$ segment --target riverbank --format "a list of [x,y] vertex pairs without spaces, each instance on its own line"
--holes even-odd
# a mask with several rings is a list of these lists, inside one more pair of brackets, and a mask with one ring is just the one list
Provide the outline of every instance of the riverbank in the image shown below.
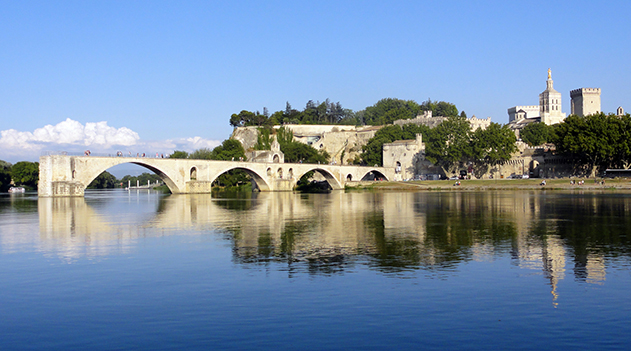
[[[571,185],[571,179],[546,179],[546,185],[541,185],[542,179],[520,179],[448,180],[426,181],[410,181],[402,182],[387,181],[359,182],[347,183],[347,190],[381,190],[386,191],[390,190],[411,191],[425,190],[429,191],[434,190],[462,190],[473,191],[496,190],[532,190],[536,189],[561,190],[600,190],[607,189],[614,190],[618,189],[623,190],[631,190],[631,180],[627,179],[605,179],[603,185],[600,178],[590,178],[572,179],[576,183]],[[585,182],[582,184],[577,184],[581,181]]]

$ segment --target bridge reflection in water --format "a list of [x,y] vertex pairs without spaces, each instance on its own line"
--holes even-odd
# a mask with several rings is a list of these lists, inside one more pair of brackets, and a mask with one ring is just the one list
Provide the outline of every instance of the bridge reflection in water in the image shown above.
[[[127,213],[111,213],[103,209],[107,199],[89,198],[39,198],[38,206],[42,247],[67,258],[105,255],[133,250],[140,238],[169,235],[220,235],[231,243],[235,261],[245,265],[275,263],[287,264],[287,270],[305,269],[315,274],[330,274],[343,271],[357,264],[365,264],[385,272],[400,272],[426,270],[432,274],[448,275],[458,270],[459,265],[468,261],[490,261],[509,256],[515,266],[542,272],[549,282],[554,301],[558,298],[557,285],[571,268],[575,279],[599,284],[605,281],[607,263],[619,259],[628,260],[631,246],[624,231],[630,220],[631,201],[629,197],[609,197],[596,194],[545,196],[541,192],[429,193],[336,193],[329,194],[255,193],[244,199],[215,199],[208,195],[168,196],[146,201],[144,210]],[[607,236],[602,236],[603,228],[607,228]]]

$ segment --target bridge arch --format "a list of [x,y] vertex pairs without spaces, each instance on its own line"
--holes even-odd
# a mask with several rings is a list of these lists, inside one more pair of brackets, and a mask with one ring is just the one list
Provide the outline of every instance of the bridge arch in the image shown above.
[[[233,170],[241,170],[245,172],[250,175],[258,188],[263,191],[270,191],[271,189],[270,185],[267,182],[257,171],[247,167],[239,166],[235,166],[233,167],[228,167],[218,172],[210,179],[211,183],[215,181],[218,177],[227,172]],[[269,167],[268,171],[271,169]]]
[[128,161],[124,157],[113,162],[109,162],[104,165],[102,163],[93,162],[92,165],[101,165],[98,167],[83,167],[83,172],[77,172],[73,170],[74,179],[78,180],[84,187],[84,189],[95,179],[102,173],[108,169],[114,166],[126,163],[129,163],[137,165],[147,169],[159,176],[161,180],[165,183],[172,193],[178,193],[182,191],[180,189],[172,178],[167,172],[151,164],[137,161]]
[[373,174],[376,181],[379,177],[380,178],[387,181],[389,180],[386,175],[385,175],[381,172],[379,170],[373,169],[364,173],[362,177],[359,179],[363,180],[367,180],[365,179],[371,174]]
[[313,167],[315,168],[310,168],[305,171],[301,174],[296,177],[296,179],[300,179],[307,173],[313,171],[317,172],[323,176],[327,181],[333,190],[339,190],[344,188],[341,183],[332,173],[325,169],[320,167]]

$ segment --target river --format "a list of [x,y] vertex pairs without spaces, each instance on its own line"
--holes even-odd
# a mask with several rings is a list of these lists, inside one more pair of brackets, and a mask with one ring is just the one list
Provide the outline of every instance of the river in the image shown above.
[[164,350],[203,349],[345,350],[424,349],[493,350],[628,349],[631,332],[631,305],[628,300],[631,283],[631,193],[616,191],[548,191],[342,192],[326,194],[253,193],[237,198],[212,198],[208,195],[166,195],[151,191],[86,191],[85,198],[39,198],[34,194],[0,196],[0,350]]

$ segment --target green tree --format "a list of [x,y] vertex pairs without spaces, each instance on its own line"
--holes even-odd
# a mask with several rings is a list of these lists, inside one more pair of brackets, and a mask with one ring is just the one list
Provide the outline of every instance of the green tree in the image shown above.
[[271,146],[275,137],[272,134],[272,129],[270,128],[258,128],[257,142],[254,146],[255,151],[256,150],[271,150]]
[[278,129],[276,135],[277,140],[280,145],[286,144],[289,143],[294,142],[293,136],[293,132],[289,129],[283,126],[279,128]]
[[362,146],[362,151],[361,158],[363,164],[373,166],[371,165],[383,166],[383,144],[392,142],[396,140],[403,140],[403,129],[398,125],[389,125],[383,127],[376,132],[374,137],[369,140],[366,144]]
[[285,120],[283,111],[275,111],[270,117],[270,125],[281,125],[285,123]]
[[353,110],[349,109],[344,109],[344,114],[342,118],[340,119],[338,123],[342,125],[360,125],[360,119],[357,114]]
[[178,159],[184,159],[188,158],[189,154],[185,151],[181,151],[175,150],[169,157],[169,158]]
[[607,168],[623,168],[631,162],[631,118],[628,114],[624,116],[618,116],[611,114],[598,113],[590,116],[582,117],[574,115],[569,116],[561,123],[554,125],[551,138],[558,152],[574,159],[578,170],[591,175],[599,168],[602,172]]
[[383,125],[390,124],[396,120],[401,119],[410,119],[416,117],[421,110],[421,106],[413,100],[402,100],[394,98],[387,98],[379,101],[374,105],[366,108],[362,116],[363,118],[363,124],[370,125]]
[[[246,159],[245,151],[242,145],[238,140],[232,139],[228,139],[223,141],[221,145],[215,147],[212,151],[210,160],[233,160]],[[249,183],[251,178],[246,172],[238,169],[234,169],[220,175],[213,184],[224,187],[230,187],[237,186]]]
[[425,125],[409,124],[405,124],[407,125],[402,126],[402,140],[408,140],[415,139],[417,134],[422,134],[424,141],[428,136],[431,131],[431,128]]
[[283,113],[282,123],[291,123],[296,124],[301,123],[302,118],[302,114],[301,112],[297,110],[292,108],[291,104],[288,102],[286,102],[286,108],[284,112]]
[[455,117],[459,116],[458,115],[458,110],[454,104],[448,102],[442,101],[441,101],[436,104],[436,108],[433,112],[433,116]]
[[323,163],[329,163],[330,155],[323,150],[319,151],[309,145],[293,140],[293,134],[291,130],[284,127],[277,129],[276,138],[280,146],[281,151],[284,152],[285,162]]
[[281,144],[281,151],[284,153],[285,161],[291,163],[299,162],[310,163],[319,163],[324,164],[329,162],[330,155],[324,151],[319,151],[309,145],[298,142],[290,142],[292,143]]
[[516,137],[514,133],[508,126],[492,123],[485,129],[478,128],[471,136],[471,161],[477,165],[476,172],[479,175],[486,173],[489,167],[495,163],[510,160],[513,153],[517,151],[516,141]]
[[242,110],[240,113],[236,114],[232,114],[230,120],[230,125],[234,127],[240,127],[250,125],[254,119],[254,113],[246,110]]
[[87,189],[97,189],[114,188],[119,182],[115,176],[106,171],[105,171],[98,176],[88,185]]
[[11,181],[11,164],[5,161],[1,160],[0,161],[0,192],[5,192],[9,189]]
[[216,160],[238,160],[239,158],[246,159],[245,151],[240,141],[233,139],[227,139],[222,142],[222,144],[214,148],[212,151],[209,159]]
[[207,148],[202,148],[196,150],[190,154],[188,155],[188,159],[194,159],[211,160],[213,156],[212,155],[213,151]]
[[239,114],[235,114],[231,115],[230,121],[230,125],[234,127],[251,126],[258,126],[269,125],[269,116],[265,114],[266,109],[265,107],[263,115],[259,111],[251,112],[246,110],[242,110]]
[[[458,117],[458,110],[454,104],[448,102],[442,101],[435,102],[430,99],[426,100],[420,105],[422,111],[432,111],[432,116],[453,117]],[[466,117],[466,114],[461,114],[461,117]]]
[[39,163],[35,162],[21,161],[11,166],[11,176],[14,182],[19,185],[23,185],[36,188],[38,183],[39,173]]
[[471,135],[470,124],[465,117],[450,117],[430,131],[426,143],[426,158],[430,161],[439,166],[447,173],[457,167],[457,162],[460,162],[471,159],[473,151],[471,145]]
[[550,129],[552,128],[544,123],[532,123],[525,126],[519,133],[522,140],[523,141],[530,146],[536,146],[544,144],[548,142],[550,138]]

